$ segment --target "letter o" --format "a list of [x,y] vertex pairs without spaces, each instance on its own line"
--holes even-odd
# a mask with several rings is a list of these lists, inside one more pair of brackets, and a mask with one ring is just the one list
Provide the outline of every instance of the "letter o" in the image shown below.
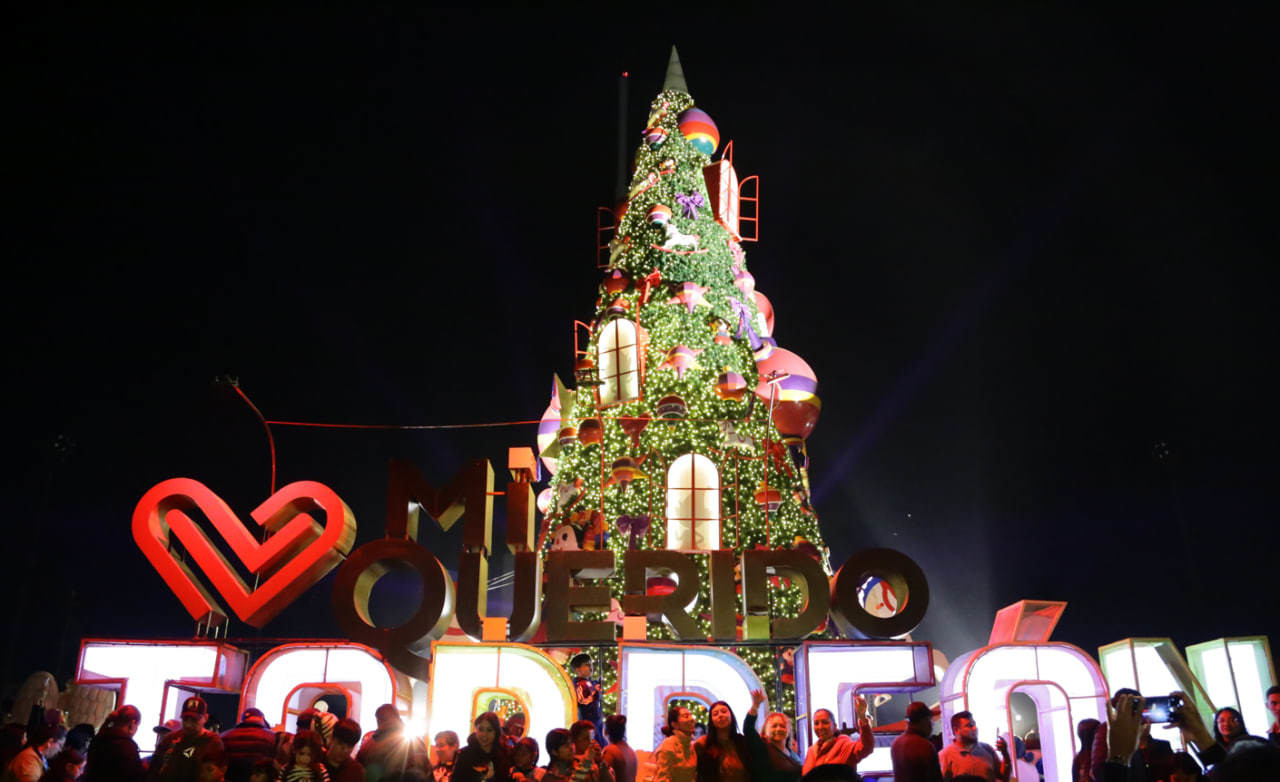
[[[881,639],[901,638],[915,629],[924,618],[929,602],[929,587],[923,571],[910,557],[894,549],[877,548],[859,551],[848,558],[831,580],[831,617],[843,635],[850,638]],[[871,577],[878,577],[886,581],[898,597],[901,610],[891,617],[878,617],[867,612],[858,595],[859,588]]]

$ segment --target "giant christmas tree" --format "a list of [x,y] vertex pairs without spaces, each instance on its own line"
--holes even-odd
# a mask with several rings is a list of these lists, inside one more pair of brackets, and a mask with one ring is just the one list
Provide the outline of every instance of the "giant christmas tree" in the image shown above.
[[[554,477],[542,500],[545,515],[539,545],[543,552],[568,549],[610,549],[619,563],[635,552],[669,550],[687,553],[698,566],[697,601],[681,625],[649,621],[648,639],[711,639],[709,560],[713,551],[732,552],[732,560],[751,549],[795,549],[814,557],[829,576],[830,566],[809,495],[804,439],[817,421],[816,377],[804,361],[774,342],[772,309],[749,273],[742,245],[755,231],[754,213],[739,217],[740,194],[751,208],[759,203],[745,197],[712,119],[694,105],[674,48],[663,89],[652,102],[626,200],[616,208],[617,226],[601,257],[608,256],[592,322],[579,325],[573,390],[559,379],[539,432],[539,453]],[[795,615],[805,599],[801,588],[784,577],[770,579],[769,598],[773,615]],[[772,649],[739,650],[765,682],[778,683]],[[643,587],[651,595],[678,589],[677,575],[656,570]],[[626,587],[621,567],[607,581],[618,611]],[[606,687],[613,673],[604,665]]]

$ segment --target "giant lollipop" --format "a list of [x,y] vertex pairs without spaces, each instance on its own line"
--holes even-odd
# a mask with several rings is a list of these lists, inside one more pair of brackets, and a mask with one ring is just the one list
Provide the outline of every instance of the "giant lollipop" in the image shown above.
[[822,405],[816,393],[817,383],[816,375],[806,362],[797,355],[783,348],[776,348],[768,357],[758,361],[759,381],[755,393],[766,406],[772,405],[772,421],[783,435],[807,438],[816,425]]

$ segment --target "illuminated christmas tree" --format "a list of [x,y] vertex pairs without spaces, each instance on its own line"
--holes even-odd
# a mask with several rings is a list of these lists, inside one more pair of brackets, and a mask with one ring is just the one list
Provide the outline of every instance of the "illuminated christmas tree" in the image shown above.
[[[754,286],[741,243],[757,236],[758,179],[739,181],[732,165],[732,144],[720,150],[718,129],[689,94],[674,48],[663,89],[652,102],[626,200],[615,209],[616,229],[600,254],[604,275],[592,322],[577,325],[574,391],[559,380],[539,431],[539,453],[554,478],[540,499],[544,514],[540,550],[611,549],[619,565],[635,551],[675,550],[690,554],[698,567],[699,600],[692,612],[696,628],[649,621],[649,639],[712,637],[709,563],[711,551],[732,552],[732,561],[750,549],[792,549],[808,553],[830,575],[828,557],[810,501],[804,440],[816,423],[820,406],[813,372],[803,360],[774,342],[772,306]],[[773,615],[792,616],[801,608],[803,592],[783,576],[770,580],[769,595]],[[740,650],[766,682],[776,680],[772,650]],[[647,594],[671,593],[678,585],[671,576],[654,575],[644,584]],[[617,618],[625,588],[621,566],[608,581]]]

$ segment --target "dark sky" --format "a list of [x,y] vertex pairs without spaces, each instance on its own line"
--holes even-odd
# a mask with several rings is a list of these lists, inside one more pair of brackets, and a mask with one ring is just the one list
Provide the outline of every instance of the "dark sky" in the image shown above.
[[[1114,18],[1076,9],[871,11],[843,19],[633,9],[623,16],[433,12],[324,17],[313,11],[121,16],[41,9],[9,29],[7,249],[11,469],[6,480],[6,676],[46,667],[69,677],[81,635],[189,636],[193,625],[131,542],[129,514],[145,490],[169,476],[201,479],[243,514],[265,498],[270,474],[264,433],[247,407],[212,387],[213,377],[231,371],[268,418],[349,423],[441,424],[535,419],[546,406],[552,372],[570,375],[574,319],[590,319],[599,275],[593,261],[594,207],[613,201],[617,74],[631,72],[628,147],[635,145],[674,42],[694,97],[734,142],[738,172],[762,176],[761,243],[747,246],[749,267],[777,312],[776,337],[815,368],[825,409],[809,444],[818,512],[836,563],[863,546],[893,546],[916,558],[930,579],[934,601],[918,634],[954,657],[985,642],[993,610],[1024,597],[1071,602],[1055,637],[1087,648],[1129,636],[1171,636],[1179,644],[1277,630],[1275,352],[1275,54],[1269,26],[1229,8]],[[408,458],[441,482],[469,457],[504,463],[507,446],[532,444],[533,429],[379,432],[276,428],[280,482],[314,479],[334,487],[355,511],[362,541],[382,536],[387,459]],[[336,636],[328,608],[330,576],[268,626],[265,636]],[[433,534],[427,544],[451,561],[458,535]],[[1160,441],[1173,449],[1164,467],[1151,454]]]

